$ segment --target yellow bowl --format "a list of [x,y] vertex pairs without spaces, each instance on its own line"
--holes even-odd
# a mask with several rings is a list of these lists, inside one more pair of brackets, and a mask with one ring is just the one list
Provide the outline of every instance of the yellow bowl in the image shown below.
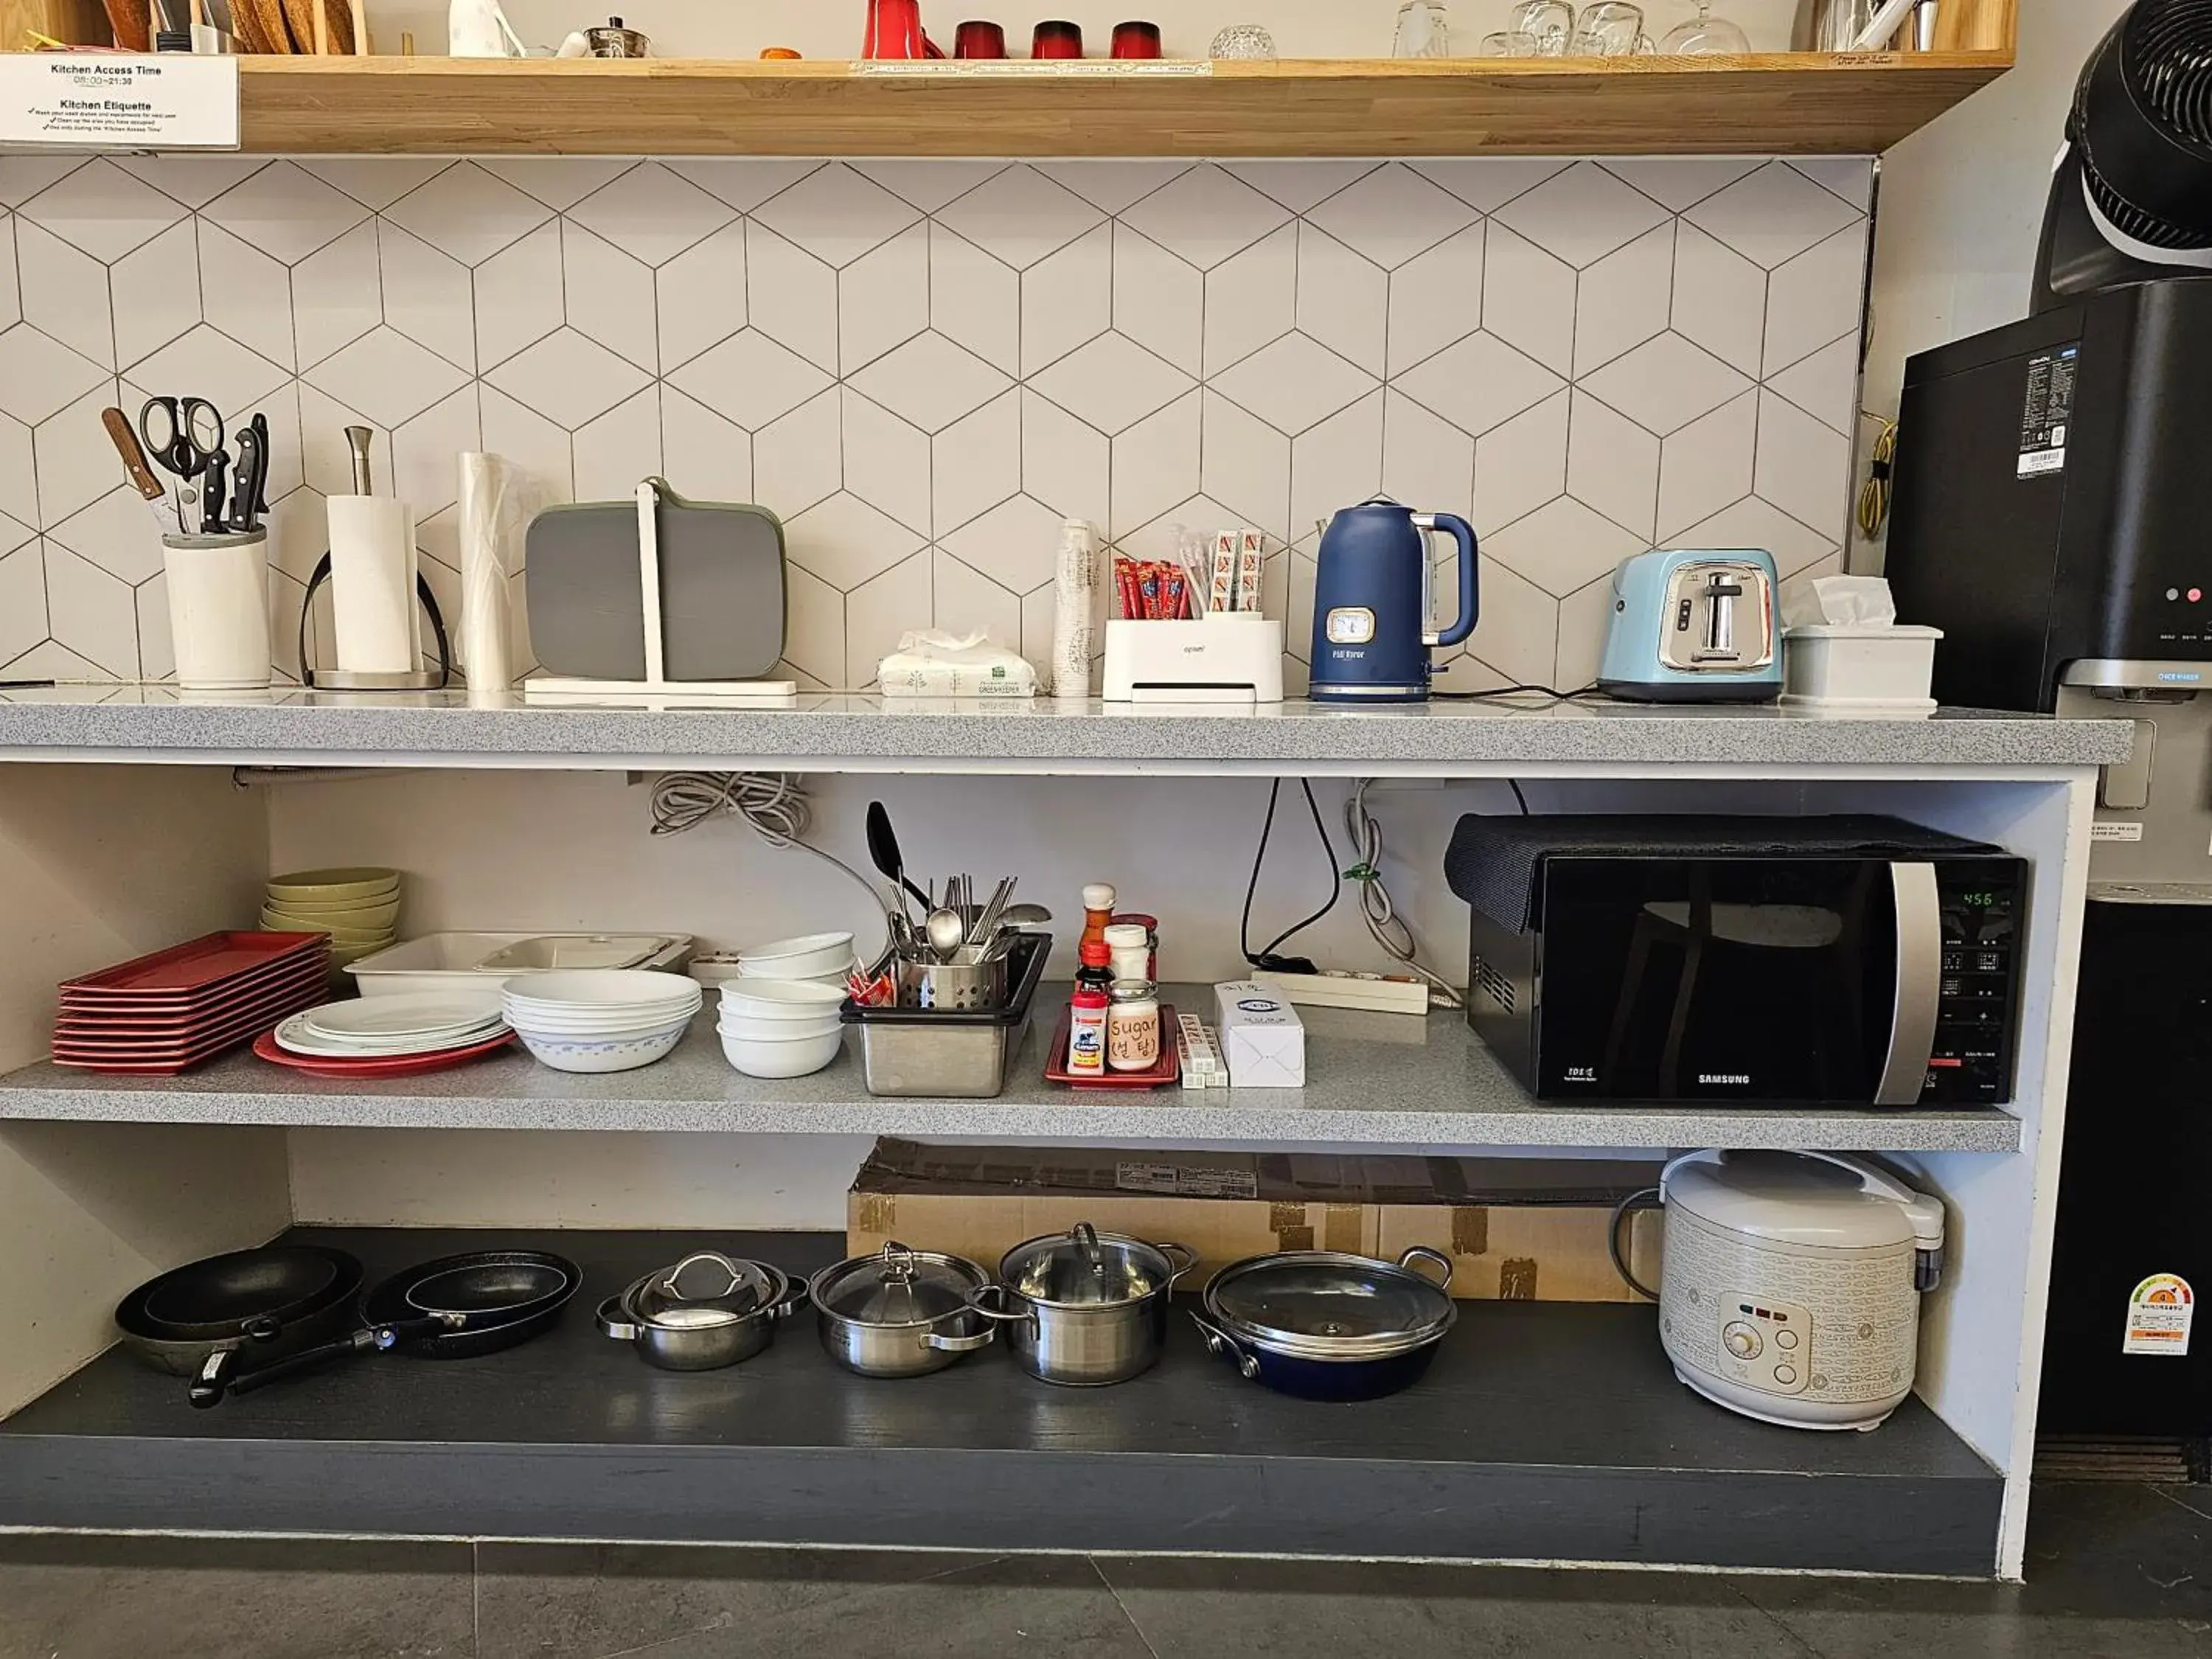
[[374,901],[396,895],[401,881],[398,872],[374,866],[335,868],[295,872],[270,878],[266,885],[267,895],[275,901],[296,899],[324,903],[349,900]]

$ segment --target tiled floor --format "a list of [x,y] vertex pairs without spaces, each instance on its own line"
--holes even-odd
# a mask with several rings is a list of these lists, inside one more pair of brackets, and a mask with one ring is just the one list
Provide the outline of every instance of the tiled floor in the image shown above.
[[1565,1655],[1953,1659],[2007,1656],[2130,1659],[2212,1655],[2212,1488],[2072,1486],[2039,1493],[2026,1587],[1919,1581],[1821,1580],[1369,1565],[493,1545],[0,1537],[0,1659],[100,1659],[186,1651],[236,1659],[758,1659],[762,1656],[1082,1655],[1101,1659],[1210,1659],[1249,1653],[1279,1659]]

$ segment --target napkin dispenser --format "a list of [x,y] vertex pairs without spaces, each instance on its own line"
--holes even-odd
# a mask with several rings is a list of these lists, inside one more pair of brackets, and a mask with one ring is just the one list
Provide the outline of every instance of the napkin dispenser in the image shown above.
[[533,653],[548,676],[603,684],[704,684],[758,682],[783,656],[788,623],[784,531],[777,515],[759,506],[690,501],[656,477],[641,483],[636,500],[561,505],[538,513],[526,531],[526,612]]

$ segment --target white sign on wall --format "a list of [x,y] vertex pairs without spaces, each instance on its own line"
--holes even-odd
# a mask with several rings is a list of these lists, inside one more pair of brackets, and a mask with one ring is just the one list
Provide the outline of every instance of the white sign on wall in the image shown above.
[[0,55],[0,148],[175,149],[237,149],[240,143],[239,60],[222,56],[9,52]]

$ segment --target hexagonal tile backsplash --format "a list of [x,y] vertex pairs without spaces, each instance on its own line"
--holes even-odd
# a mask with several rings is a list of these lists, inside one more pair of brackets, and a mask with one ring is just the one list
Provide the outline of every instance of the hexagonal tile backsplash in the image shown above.
[[279,668],[295,675],[301,585],[322,548],[322,495],[344,486],[343,424],[377,427],[376,467],[416,504],[431,580],[454,604],[453,453],[483,447],[523,465],[547,500],[613,497],[655,471],[692,496],[760,501],[785,519],[794,575],[788,667],[809,686],[860,686],[907,628],[978,629],[1042,655],[1059,520],[1082,515],[1133,553],[1163,550],[1176,525],[1250,524],[1269,536],[1268,592],[1304,654],[1319,517],[1376,492],[1472,518],[1485,541],[1484,620],[1449,685],[1591,678],[1613,563],[1652,544],[1766,545],[1791,574],[1835,561],[1845,526],[1870,183],[1865,161],[994,162],[172,158],[75,161],[0,157],[0,674],[158,679],[172,668],[155,526],[123,483],[97,415],[155,392],[208,396],[236,417],[259,407],[277,433],[270,559]]

